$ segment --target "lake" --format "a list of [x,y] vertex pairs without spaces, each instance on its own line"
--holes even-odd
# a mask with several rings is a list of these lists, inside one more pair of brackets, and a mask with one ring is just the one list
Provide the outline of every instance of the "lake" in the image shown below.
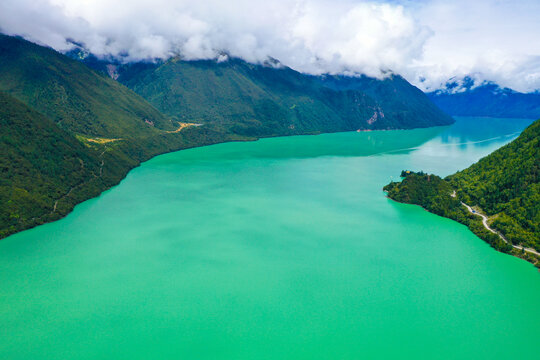
[[540,273],[531,264],[493,250],[462,225],[426,212],[421,207],[396,203],[386,198],[381,188],[391,180],[397,180],[402,169],[421,170],[445,176],[466,167],[516,137],[532,121],[515,119],[459,118],[453,126],[415,130],[342,133],[265,139],[255,142],[227,143],[161,155],[134,169],[120,185],[80,205],[66,218],[0,240],[0,359],[260,359],[498,359],[537,358],[540,329]]

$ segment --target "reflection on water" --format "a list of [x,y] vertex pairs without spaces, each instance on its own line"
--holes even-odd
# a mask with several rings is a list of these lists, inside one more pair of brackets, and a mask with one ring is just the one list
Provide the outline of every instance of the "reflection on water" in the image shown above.
[[[294,136],[294,141],[290,141],[291,137],[283,137],[259,140],[255,142],[247,143],[240,147],[233,143],[221,144],[209,147],[202,151],[194,149],[182,151],[181,156],[175,156],[175,160],[191,162],[212,159],[233,160],[247,158],[274,158],[278,159],[289,158],[305,158],[327,156],[364,156],[394,151],[400,149],[407,149],[416,148],[444,132],[448,127],[434,127],[426,129],[359,132],[349,132],[319,135]],[[161,157],[152,161],[167,163],[171,158]]]
[[[436,148],[442,155],[453,152],[452,146],[464,150],[469,146],[488,148],[494,145],[507,142],[518,135],[533,120],[521,119],[502,119],[457,117],[455,125],[423,129],[364,132],[351,132],[317,135],[296,136],[294,141],[290,141],[290,137],[284,137],[260,140],[252,143],[247,143],[240,147],[232,143],[209,146],[204,152],[193,149],[182,151],[181,156],[165,157],[160,157],[152,161],[166,165],[171,161],[175,162],[186,162],[201,161],[212,159],[231,160],[253,158],[305,158],[327,156],[371,156],[391,154],[405,154],[420,149],[424,151],[432,151]],[[469,126],[473,121],[475,126]],[[448,149],[442,149],[445,145]]]
[[505,119],[489,118],[457,117],[454,125],[448,128],[438,136],[431,139],[410,154],[410,161],[413,165],[413,170],[421,170],[438,174],[442,176],[446,176],[471,165],[470,159],[480,159],[516,138],[520,132],[534,121],[527,119]]
[[[441,134],[441,141],[445,143],[453,143],[460,144],[481,141],[479,144],[485,143],[485,139],[499,138],[501,134],[517,136],[520,132],[534,121],[529,119],[509,119],[478,117],[455,117],[456,122],[453,126],[447,127],[447,130]],[[472,122],[475,126],[470,126]]]

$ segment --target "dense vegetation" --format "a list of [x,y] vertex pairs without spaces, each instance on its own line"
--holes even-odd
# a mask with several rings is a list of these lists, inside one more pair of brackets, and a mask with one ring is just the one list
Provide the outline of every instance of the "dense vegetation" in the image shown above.
[[77,203],[91,196],[95,196],[124,176],[128,166],[132,164],[110,152],[101,152],[86,146],[69,133],[59,128],[54,122],[7,94],[0,92],[0,153],[0,204],[0,238],[21,229],[55,219],[65,214]]
[[[316,77],[306,76],[273,62],[265,65],[253,65],[234,59],[226,62],[206,61],[189,62],[172,59],[163,63],[119,65],[94,59],[91,69],[82,62],[19,38],[0,35],[0,120],[1,124],[0,143],[2,152],[0,186],[0,238],[15,232],[65,215],[78,203],[96,195],[121,180],[130,169],[153,156],[165,152],[227,141],[255,139],[262,136],[300,134],[376,128],[408,128],[450,124],[452,120],[435,107],[420,91],[396,75],[382,82],[372,79],[362,87],[358,77],[355,89],[337,89]],[[184,123],[199,123],[205,126],[188,126]],[[334,79],[338,84],[344,79]]]
[[393,182],[384,187],[390,198],[402,202],[420,205],[432,212],[458,221],[468,226],[479,236],[487,241],[499,250],[512,253],[536,261],[532,256],[519,251],[506,244],[496,235],[486,230],[481,224],[480,218],[468,212],[461,202],[474,206],[489,217],[490,226],[500,232],[512,244],[540,250],[540,119],[531,125],[515,140],[482,159],[468,168],[444,179],[437,176],[420,173],[401,173],[405,176],[402,182]]
[[[149,64],[142,63],[117,66],[116,73],[119,81],[135,91],[162,112],[180,121],[210,124],[218,124],[229,131],[239,135],[252,137],[343,131],[362,129],[397,129],[449,125],[453,120],[434,106],[422,92],[399,76],[391,75],[382,80],[365,77],[318,77],[302,74],[274,62],[261,65],[253,65],[237,59],[232,59],[219,63],[215,61],[185,61],[173,58],[163,63]],[[93,59],[91,65],[103,70],[103,65]]]
[[454,188],[458,190],[458,195],[465,203],[478,205],[487,215],[492,216],[494,220],[492,226],[503,233],[513,244],[520,244],[540,250],[540,120],[530,126],[514,141],[499,149],[470,167],[449,177],[448,180]]
[[505,88],[501,88],[496,85],[491,83],[476,87],[474,87],[471,79],[465,85],[464,91],[460,91],[454,92],[450,83],[448,89],[428,93],[429,98],[438,106],[443,110],[449,114],[457,116],[485,116],[507,118],[522,118],[535,119],[540,117],[540,93],[521,93]]
[[58,124],[63,129],[90,136],[114,138],[135,138],[157,134],[160,130],[175,130],[176,124],[163,115],[142,98],[106,76],[100,76],[84,65],[52,50],[21,39],[0,34],[0,90],[10,94],[46,116]]
[[142,98],[124,86],[54,51],[17,38],[0,35],[0,148],[2,156],[0,162],[0,238],[20,230],[53,220],[65,215],[78,203],[94,196],[120,181],[131,168],[157,154],[185,148],[239,139],[211,126],[187,128],[177,133],[178,123],[158,111]]

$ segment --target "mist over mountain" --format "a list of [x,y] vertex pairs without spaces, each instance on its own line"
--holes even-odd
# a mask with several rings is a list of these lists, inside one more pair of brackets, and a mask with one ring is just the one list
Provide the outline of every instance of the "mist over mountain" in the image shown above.
[[507,88],[502,88],[495,83],[486,81],[481,82],[475,81],[473,77],[468,76],[460,79],[455,78],[448,81],[444,88],[427,94],[430,99],[446,113],[456,116],[482,116],[514,118],[527,118],[534,119],[540,117],[540,92],[528,93],[523,93]]
[[184,60],[216,60],[225,53],[253,64],[260,64],[271,58],[279,59],[284,65],[304,74],[365,75],[382,79],[390,69],[424,91],[432,91],[443,88],[447,78],[475,73],[502,86],[526,93],[540,89],[540,44],[537,39],[540,28],[537,16],[540,12],[540,1],[525,0],[517,2],[506,0],[451,1],[433,0],[418,1],[400,0],[385,1],[377,0],[238,0],[226,2],[215,0],[196,1],[190,0],[121,0],[113,2],[102,0],[5,0],[0,3],[0,31],[10,35],[17,35],[60,51],[69,51],[78,43],[101,59],[112,57],[123,63],[180,57]]
[[186,61],[180,58],[172,58],[166,61],[120,64],[114,61],[103,61],[83,50],[69,52],[70,56],[111,77],[135,91],[162,112],[180,121],[218,124],[231,127],[236,134],[250,136],[267,136],[318,131],[343,131],[361,129],[387,129],[421,127],[449,124],[453,121],[430,102],[423,93],[400,76],[389,72],[382,80],[365,76],[318,76],[302,74],[284,65],[278,59],[270,59],[258,66],[224,54],[221,60]]

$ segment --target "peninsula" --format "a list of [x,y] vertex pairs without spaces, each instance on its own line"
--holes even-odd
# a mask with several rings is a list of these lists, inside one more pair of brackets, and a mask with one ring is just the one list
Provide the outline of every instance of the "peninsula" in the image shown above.
[[392,182],[384,187],[389,198],[399,202],[419,205],[431,212],[457,221],[467,226],[477,235],[497,250],[522,258],[540,268],[540,120],[537,120],[512,142],[490,154],[468,168],[443,179],[436,175],[426,174],[422,172],[402,171],[401,175],[403,179],[401,182]]

